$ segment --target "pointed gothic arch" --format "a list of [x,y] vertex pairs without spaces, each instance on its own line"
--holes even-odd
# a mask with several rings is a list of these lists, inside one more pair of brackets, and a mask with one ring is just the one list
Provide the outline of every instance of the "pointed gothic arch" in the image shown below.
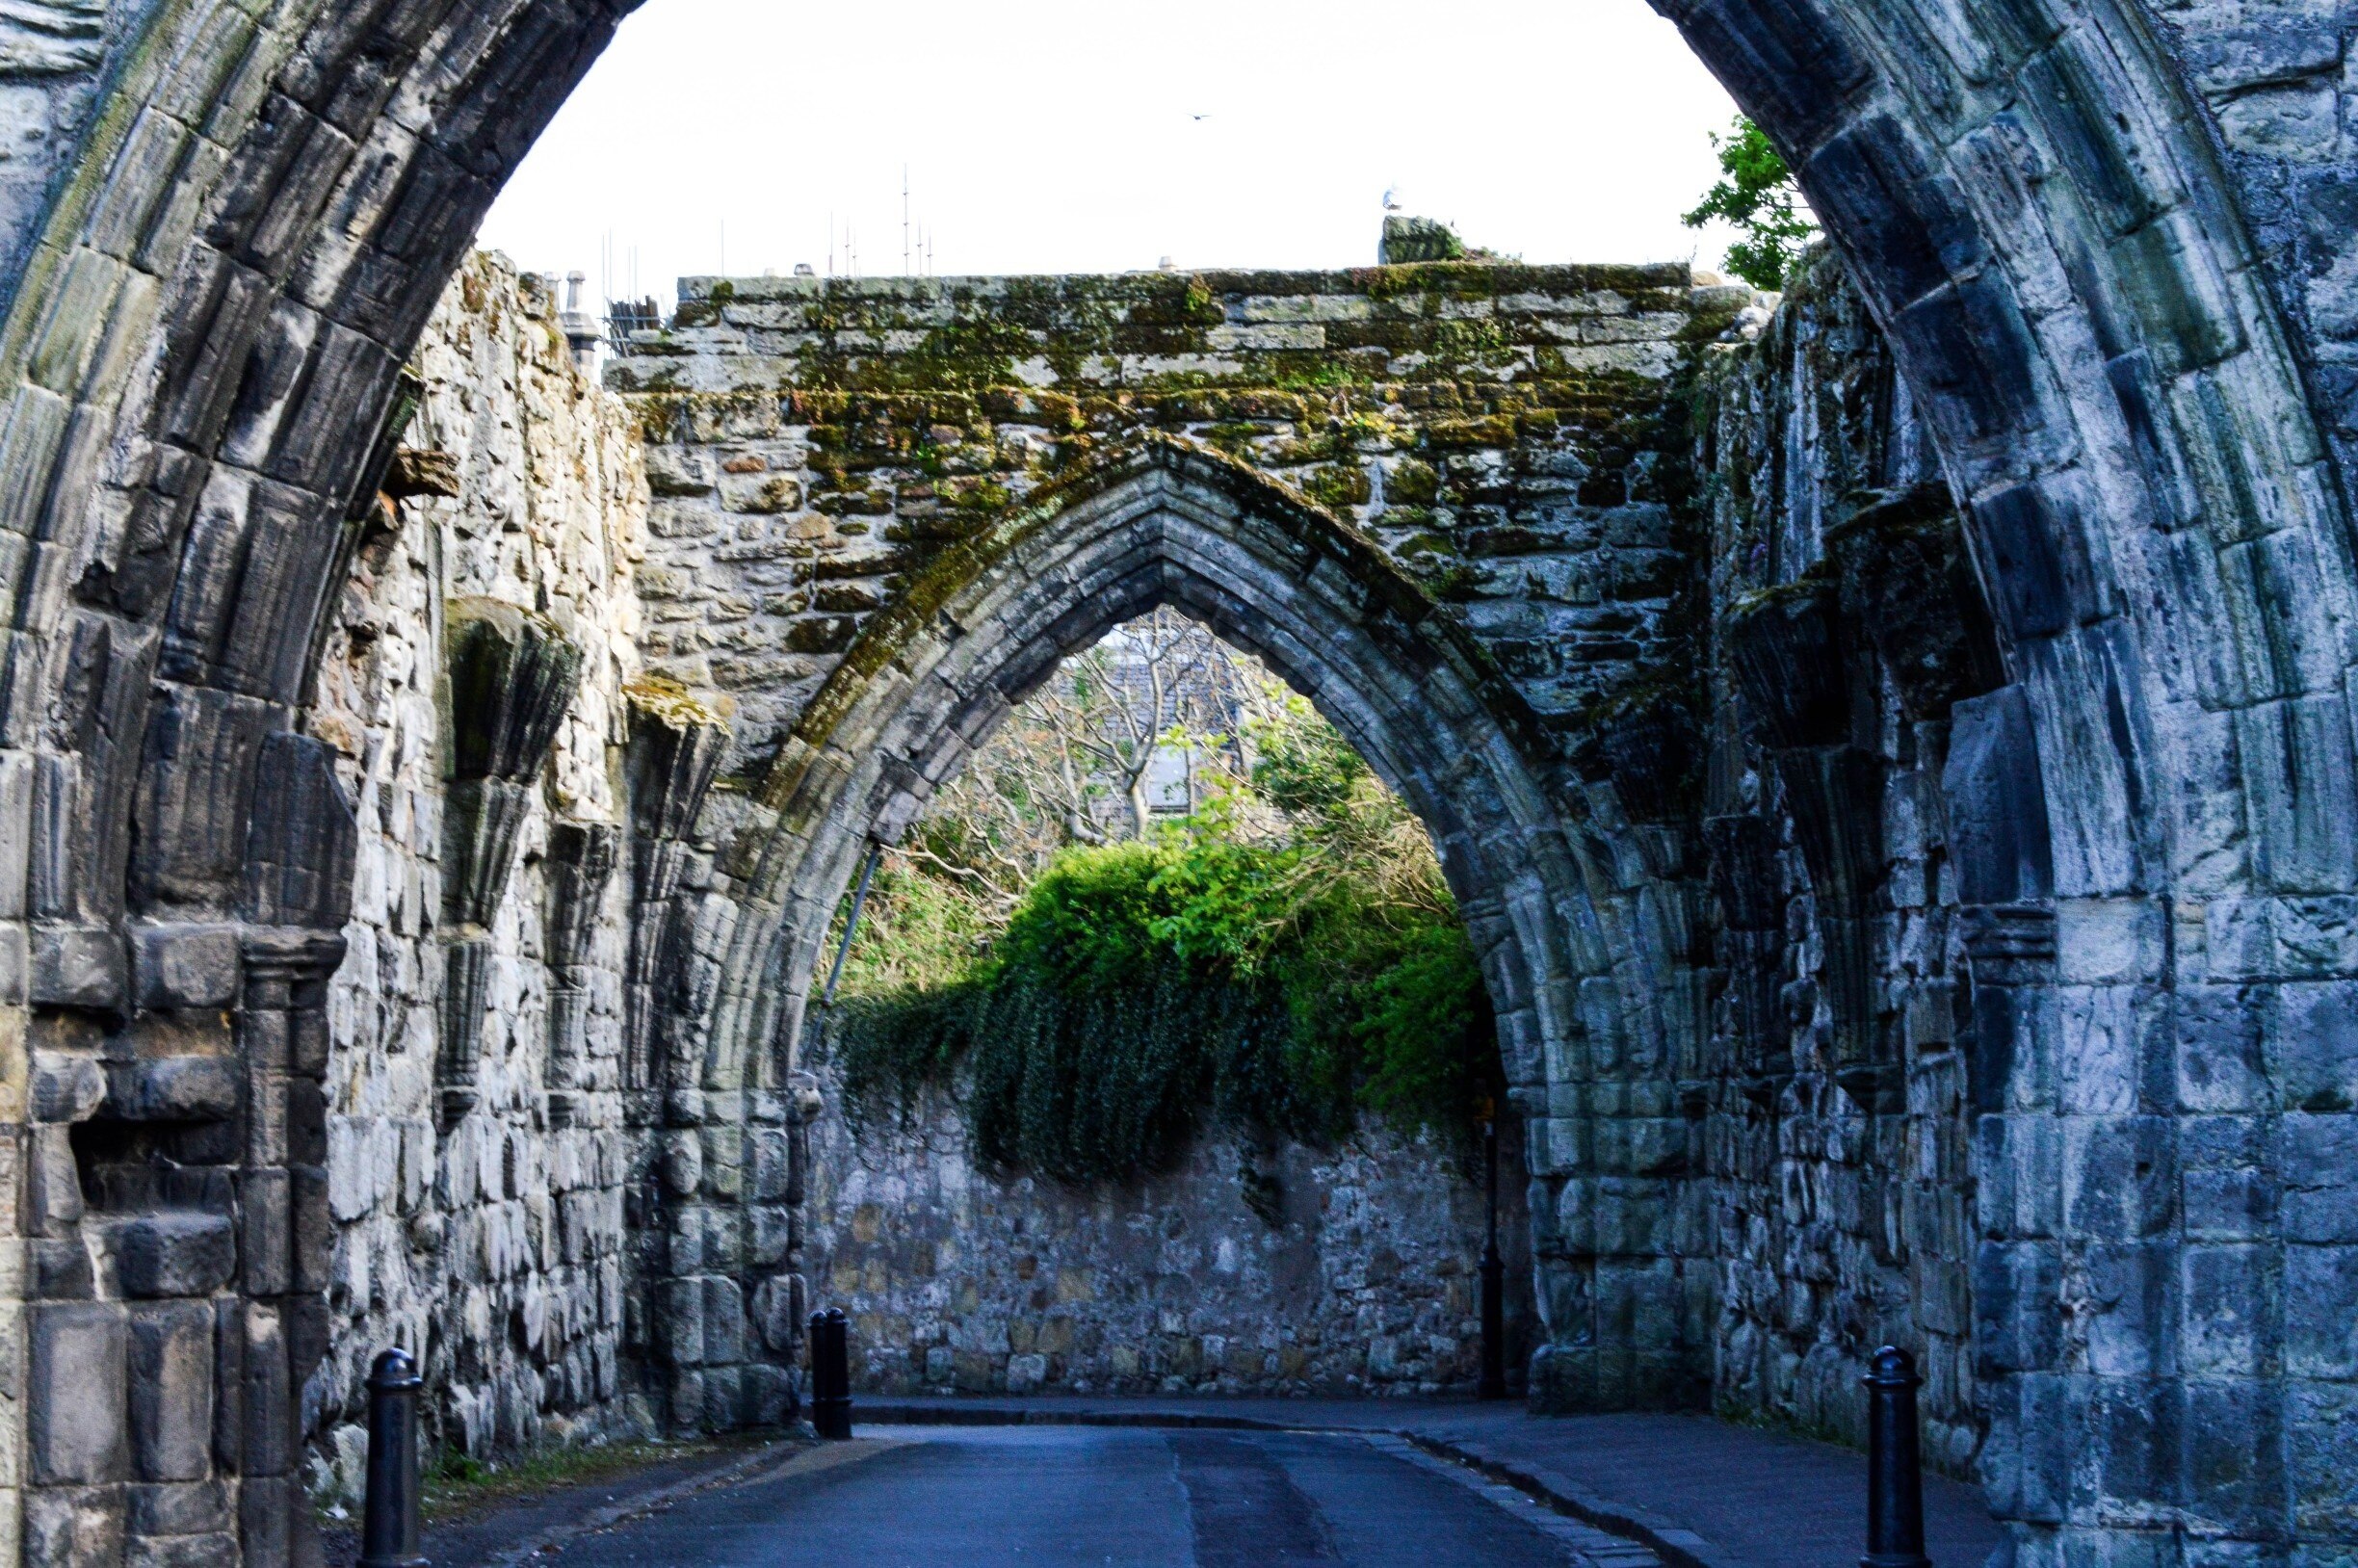
[[[2055,853],[2048,884],[2017,889],[2002,947],[2033,1020],[2108,987],[2168,997],[2167,1024],[2147,1042],[2162,1075],[2208,1048],[2193,1021],[2221,999],[2358,978],[2334,912],[2358,887],[2345,823],[2355,788],[2345,684],[2358,657],[2345,426],[2333,349],[2306,293],[2348,237],[2299,206],[2304,154],[2246,141],[2231,168],[2219,148],[2276,82],[2239,71],[2214,41],[2226,8],[2107,0],[1658,0],[1795,162],[1934,425],[1999,620],[2037,769],[2006,807],[2045,817]],[[304,0],[268,12],[201,0],[156,0],[138,11],[11,293],[0,347],[0,571],[13,607],[5,649],[6,836],[32,847],[24,896],[11,895],[11,990],[38,1022],[235,1002],[257,1093],[305,1095],[321,973],[332,965],[352,843],[323,760],[295,726],[316,621],[340,570],[340,522],[366,475],[400,364],[499,185],[631,8],[625,0]],[[2052,1328],[2057,1279],[2092,1249],[2179,1248],[2193,1271],[2215,1239],[2188,1238],[2176,1196],[2178,1104],[2073,1112],[2033,1083],[1983,1121],[1985,1181],[2128,1196],[1993,1235],[1980,1264],[1996,1503],[2041,1551],[2152,1532],[2118,1520],[2151,1501],[2201,1532],[2242,1543],[2346,1542],[2346,1521],[2287,1478],[2287,1451],[2346,1395],[2346,1377],[2188,1348],[2192,1365],[2124,1371],[2073,1360]],[[255,1398],[288,1402],[316,1356],[304,1335],[318,1270],[301,1151],[262,1151],[252,1170],[258,1343],[279,1367]],[[2316,1171],[2346,1141],[2345,1112],[2238,1105],[2274,1159]],[[245,1469],[251,1561],[299,1504],[280,1455]],[[2164,1462],[2127,1430],[2255,1432],[2232,1461],[2194,1443]],[[2239,1245],[2286,1266],[2287,1228],[2272,1217]]]

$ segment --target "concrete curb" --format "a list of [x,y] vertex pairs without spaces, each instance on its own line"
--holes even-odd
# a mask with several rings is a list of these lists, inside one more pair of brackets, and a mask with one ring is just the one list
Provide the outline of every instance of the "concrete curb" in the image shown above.
[[1698,1532],[1645,1508],[1604,1497],[1553,1469],[1508,1455],[1491,1446],[1376,1422],[1348,1424],[1314,1421],[1291,1421],[1183,1411],[1076,1409],[1053,1409],[987,1403],[909,1405],[878,1400],[854,1403],[854,1423],[881,1425],[1066,1425],[1271,1431],[1384,1432],[1398,1437],[1435,1456],[1465,1465],[1584,1523],[1648,1547],[1675,1568],[1753,1568],[1749,1562],[1714,1544]]

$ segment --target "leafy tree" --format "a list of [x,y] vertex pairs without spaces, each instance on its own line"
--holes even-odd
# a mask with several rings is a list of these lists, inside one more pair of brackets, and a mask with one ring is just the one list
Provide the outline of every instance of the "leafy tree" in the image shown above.
[[1729,134],[1713,136],[1723,176],[1682,222],[1696,229],[1717,220],[1732,223],[1742,234],[1726,253],[1729,270],[1757,288],[1772,292],[1785,288],[1805,247],[1819,235],[1819,228],[1786,162],[1757,124],[1740,116]]

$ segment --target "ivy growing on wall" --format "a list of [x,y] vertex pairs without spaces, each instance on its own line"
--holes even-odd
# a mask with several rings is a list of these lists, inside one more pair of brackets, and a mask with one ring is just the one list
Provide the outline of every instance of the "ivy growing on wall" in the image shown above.
[[1250,765],[1215,775],[1188,814],[1140,838],[1058,848],[1008,905],[995,908],[944,842],[973,847],[973,823],[935,825],[884,870],[827,1033],[850,1114],[861,1129],[915,1117],[933,1093],[956,1098],[982,1161],[1075,1184],[1124,1180],[1172,1167],[1207,1119],[1324,1146],[1348,1136],[1363,1112],[1468,1146],[1480,1102],[1501,1090],[1494,1023],[1471,945],[1421,824],[1309,705],[1289,696],[1266,704],[1241,749],[1208,735],[1189,741],[1206,756],[1250,754]]

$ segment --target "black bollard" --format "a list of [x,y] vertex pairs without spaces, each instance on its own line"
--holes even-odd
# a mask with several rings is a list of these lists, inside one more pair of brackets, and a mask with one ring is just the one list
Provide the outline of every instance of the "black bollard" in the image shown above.
[[852,1436],[848,1346],[848,1319],[839,1308],[813,1315],[811,1321],[811,1383],[813,1398],[813,1424],[821,1438],[831,1441],[847,1441]]
[[1861,1568],[1932,1568],[1926,1555],[1918,1398],[1923,1380],[1909,1352],[1888,1346],[1877,1352],[1864,1382],[1869,1392],[1869,1552],[1861,1560]]
[[429,1559],[420,1554],[420,1487],[417,1407],[422,1382],[413,1360],[401,1349],[391,1349],[378,1357],[368,1380],[370,1402],[366,1494],[361,1541],[361,1568],[427,1568]]

